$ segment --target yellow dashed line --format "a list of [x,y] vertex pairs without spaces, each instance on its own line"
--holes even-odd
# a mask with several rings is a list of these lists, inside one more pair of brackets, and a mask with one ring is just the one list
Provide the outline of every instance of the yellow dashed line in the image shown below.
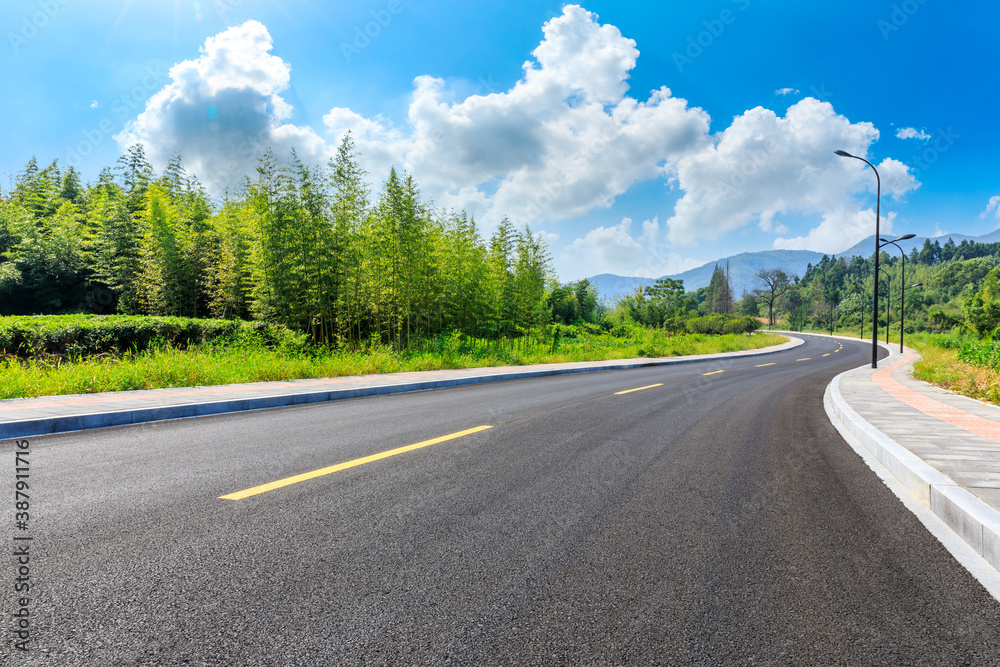
[[219,499],[238,500],[263,493],[272,490],[368,463],[468,435],[492,428],[492,426],[484,425],[452,434],[383,452],[283,479],[219,497]]
[[702,374],[705,376],[712,375],[720,373],[725,372],[724,370],[718,370],[720,371],[716,371]]
[[615,392],[615,395],[620,395],[652,388],[662,386],[662,382],[657,384],[655,384],[633,389],[617,392]]
[[756,367],[764,367],[774,365],[776,364],[776,362],[773,362],[769,363],[756,365]]

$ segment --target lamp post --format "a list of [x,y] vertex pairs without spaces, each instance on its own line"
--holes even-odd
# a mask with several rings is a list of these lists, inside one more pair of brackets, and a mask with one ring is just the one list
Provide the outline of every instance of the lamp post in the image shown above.
[[[877,312],[878,292],[878,282],[877,278],[879,263],[879,238],[880,234],[879,230],[880,218],[880,178],[875,166],[863,158],[852,155],[842,150],[834,150],[835,154],[842,157],[857,159],[865,163],[872,168],[875,173],[877,181],[876,227],[875,240],[875,272],[876,278],[873,297],[873,315]],[[872,357],[871,366],[873,369],[877,368],[877,317],[873,317],[872,350]]]
[[[915,234],[911,233],[899,237],[895,239],[889,240],[878,238],[879,248],[889,245],[893,245],[900,251],[902,264],[901,283],[901,332],[900,353],[903,353],[903,327],[905,303],[905,262],[906,254],[897,242],[914,238]],[[887,316],[887,344],[888,342],[888,314]]]

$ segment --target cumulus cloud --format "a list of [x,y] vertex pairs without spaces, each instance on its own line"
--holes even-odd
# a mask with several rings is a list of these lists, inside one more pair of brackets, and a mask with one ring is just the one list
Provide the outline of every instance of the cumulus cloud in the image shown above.
[[787,87],[785,88],[777,89],[774,94],[778,96],[783,96],[791,94],[798,94],[799,90]]
[[543,26],[544,38],[523,67],[524,77],[507,91],[471,96],[457,102],[449,102],[444,80],[426,76],[417,77],[408,113],[408,132],[394,131],[380,121],[350,116],[343,109],[325,119],[331,134],[338,139],[346,129],[362,129],[355,137],[359,152],[375,161],[392,157],[415,175],[418,182],[441,203],[510,217],[517,223],[577,217],[597,207],[608,207],[636,181],[658,177],[682,156],[704,144],[710,120],[706,113],[673,96],[667,87],[654,90],[644,102],[627,95],[629,75],[639,54],[634,41],[623,37],[615,26],[599,24],[596,15],[573,4]]
[[1000,219],[1000,195],[997,195],[990,198],[985,209],[980,215],[980,219],[984,219],[991,213],[993,213],[993,217]]
[[[806,236],[793,239],[776,238],[775,247],[826,248],[812,244],[828,237],[827,231],[856,218],[860,213],[852,195],[875,190],[875,180],[864,164],[836,157],[832,152],[838,148],[863,157],[880,134],[869,122],[854,123],[835,113],[831,104],[807,97],[789,108],[784,118],[761,106],[745,112],[703,149],[678,160],[675,182],[684,192],[667,223],[669,240],[682,244],[718,237],[754,222],[765,232],[783,233],[775,217],[790,213],[820,216],[823,222]],[[919,185],[904,164],[889,158],[878,165],[884,194],[898,199]],[[845,249],[865,236],[860,228],[849,225],[839,237]]]
[[[393,164],[413,174],[424,195],[441,207],[465,209],[489,226],[506,214],[518,225],[580,217],[597,208],[608,207],[637,182],[663,178],[681,194],[662,234],[658,219],[644,222],[641,234],[633,237],[630,222],[596,229],[565,246],[604,270],[657,276],[696,266],[666,246],[713,239],[751,223],[776,236],[775,247],[818,247],[836,235],[848,246],[864,231],[858,221],[865,216],[875,184],[865,165],[832,156],[838,147],[863,157],[880,134],[872,125],[838,116],[829,103],[806,97],[789,108],[783,118],[760,106],[736,117],[728,128],[711,135],[708,114],[661,87],[641,97],[629,94],[629,78],[639,56],[635,42],[578,5],[569,5],[543,26],[543,38],[523,67],[523,77],[508,89],[484,94],[456,95],[440,77],[416,76],[405,119],[366,117],[341,105],[328,110],[318,131],[293,122],[293,108],[281,95],[290,85],[291,67],[273,52],[272,38],[263,24],[252,20],[207,39],[198,57],[171,67],[169,83],[149,99],[143,111],[116,137],[122,148],[141,141],[155,167],[162,168],[173,154],[182,154],[186,166],[216,195],[253,174],[258,156],[270,146],[281,158],[294,148],[306,163],[325,162],[346,132],[351,131],[362,166],[379,180]],[[919,185],[905,164],[886,159],[879,166],[884,194],[898,199]],[[815,217],[822,222],[807,234],[785,239],[789,212]],[[798,93],[783,87],[777,95]]]
[[255,158],[268,145],[281,155],[293,146],[306,161],[329,156],[344,134],[350,129],[364,167],[379,178],[393,164],[413,173],[422,190],[439,205],[462,208],[479,215],[509,216],[516,222],[577,217],[596,207],[609,206],[636,181],[658,177],[681,157],[706,142],[709,116],[663,88],[652,91],[644,102],[628,95],[628,78],[639,54],[634,41],[623,37],[617,27],[599,24],[596,15],[572,4],[543,26],[544,38],[523,67],[523,77],[509,90],[452,101],[444,81],[430,76],[416,77],[405,125],[397,127],[382,117],[366,118],[347,108],[335,107],[325,114],[323,135],[288,122],[293,109],[279,94],[289,86],[290,66],[272,53],[272,39],[263,25],[253,20],[208,39],[198,59],[183,62],[170,69],[171,83],[149,100],[144,111],[117,138],[122,147],[142,141],[153,163],[162,166],[173,153],[182,153],[188,168],[217,190],[252,172]]
[[618,225],[611,227],[599,226],[582,237],[576,239],[564,249],[561,260],[567,264],[578,263],[582,271],[590,275],[603,272],[621,275],[653,278],[682,272],[702,265],[704,261],[683,258],[680,254],[673,252],[663,239],[658,218],[642,222],[640,234],[632,235],[633,219],[626,217]]
[[896,131],[896,137],[902,139],[916,139],[924,141],[930,140],[932,136],[924,131],[913,128],[901,128]]
[[187,168],[205,182],[209,190],[217,193],[229,186],[238,185],[244,175],[252,173],[258,156],[269,147],[283,155],[293,147],[306,162],[324,157],[329,153],[325,141],[312,130],[283,122],[290,117],[293,108],[278,94],[289,86],[290,67],[271,53],[272,41],[266,27],[256,21],[248,21],[208,39],[202,48],[201,57],[176,64],[169,72],[171,82],[148,100],[144,110],[115,137],[122,149],[139,141],[144,144],[150,161],[161,168],[173,154],[181,154]]

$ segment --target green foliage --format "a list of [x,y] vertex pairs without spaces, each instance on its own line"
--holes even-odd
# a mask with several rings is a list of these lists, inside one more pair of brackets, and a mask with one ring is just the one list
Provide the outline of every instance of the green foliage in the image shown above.
[[983,279],[981,289],[965,301],[964,312],[970,327],[981,337],[991,336],[1000,338],[1000,268],[993,268]]
[[958,358],[963,362],[977,366],[988,368],[996,370],[1000,369],[1000,341],[978,341],[963,344],[958,351]]
[[21,357],[53,355],[75,358],[109,354],[119,356],[125,353],[136,353],[163,344],[181,348],[212,342],[246,343],[288,350],[305,350],[305,336],[273,323],[167,317],[133,316],[63,315],[59,316],[28,316],[0,317],[0,353]]
[[733,293],[728,273],[728,265],[725,271],[716,263],[709,285],[706,290],[703,304],[706,312],[726,314],[732,312],[734,305]]
[[760,328],[760,323],[756,318],[747,316],[728,316],[720,314],[715,314],[706,316],[693,318],[686,321],[687,332],[699,334],[712,334],[716,335],[725,334],[752,333]]
[[73,170],[61,174],[56,163],[41,170],[33,159],[20,175],[12,192],[0,198],[0,315],[98,311],[112,313],[196,317],[251,318],[307,333],[314,344],[355,348],[376,341],[402,350],[425,338],[456,330],[467,335],[512,338],[531,335],[557,316],[566,324],[597,320],[597,295],[585,280],[552,297],[554,282],[547,248],[540,237],[505,220],[487,245],[473,220],[463,212],[436,211],[423,201],[412,176],[392,170],[372,202],[348,133],[334,158],[322,168],[305,165],[293,152],[285,162],[268,151],[259,160],[255,177],[217,208],[174,156],[159,177],[148,162],[141,145],[131,146],[113,170],[103,170],[95,185],[85,188]]
[[768,335],[705,336],[689,334],[670,338],[652,330],[638,329],[635,338],[623,339],[588,332],[593,325],[581,325],[571,337],[567,328],[556,351],[551,350],[551,340],[522,337],[518,339],[472,338],[455,332],[416,342],[406,351],[379,344],[363,350],[318,350],[287,345],[265,345],[254,339],[230,341],[221,338],[186,349],[166,344],[151,345],[145,351],[118,357],[97,355],[71,364],[38,356],[27,360],[0,357],[0,398],[222,384],[486,366],[702,354],[760,348],[781,343],[781,337]]

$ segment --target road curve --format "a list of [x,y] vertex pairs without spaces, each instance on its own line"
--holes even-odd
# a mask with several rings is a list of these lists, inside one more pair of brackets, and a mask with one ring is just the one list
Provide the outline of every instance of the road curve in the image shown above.
[[[14,656],[13,664],[75,665],[604,664],[1000,664],[1000,606],[950,556],[848,447],[827,420],[822,391],[833,375],[869,360],[870,346],[805,335],[806,345],[771,356],[528,380],[32,438],[32,486],[36,585],[32,651]],[[5,463],[3,493],[14,474]]]

